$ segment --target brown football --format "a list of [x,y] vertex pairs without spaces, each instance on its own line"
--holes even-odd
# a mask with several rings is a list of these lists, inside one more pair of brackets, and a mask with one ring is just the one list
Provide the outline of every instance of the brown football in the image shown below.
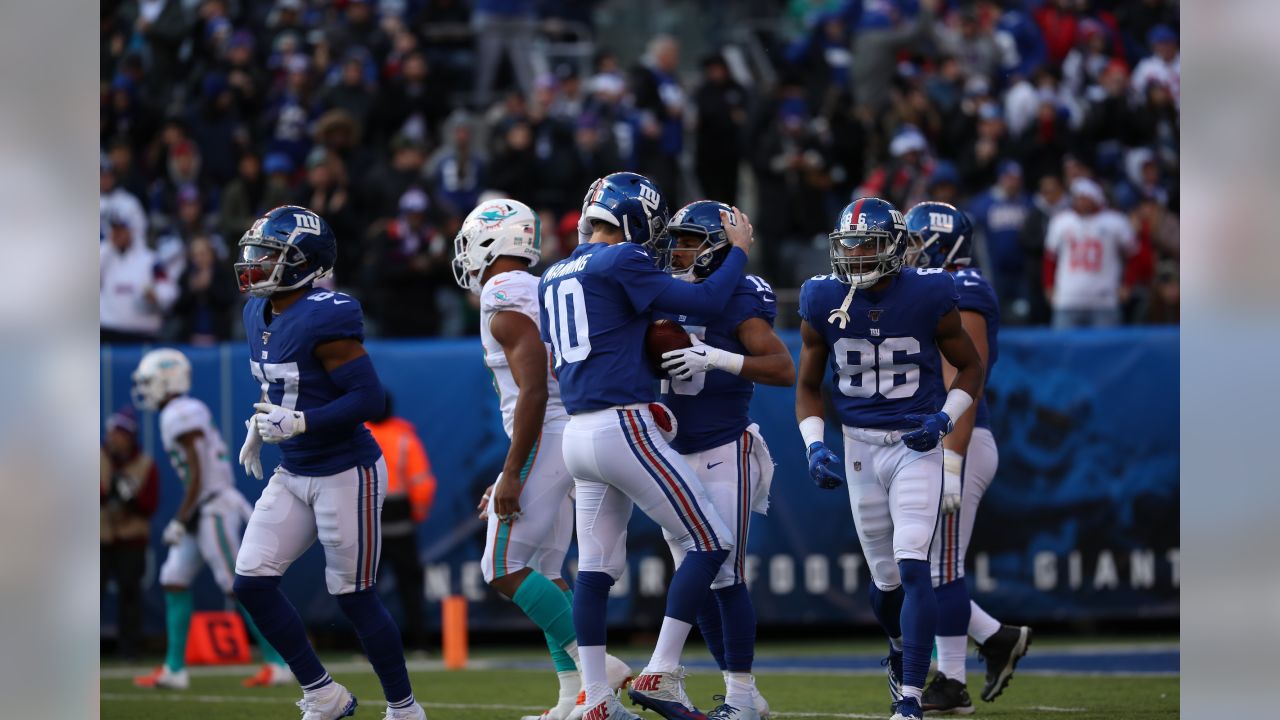
[[650,324],[645,334],[645,347],[652,370],[659,377],[665,377],[666,373],[661,368],[662,354],[675,350],[691,347],[692,343],[686,330],[677,322],[667,319],[660,319]]

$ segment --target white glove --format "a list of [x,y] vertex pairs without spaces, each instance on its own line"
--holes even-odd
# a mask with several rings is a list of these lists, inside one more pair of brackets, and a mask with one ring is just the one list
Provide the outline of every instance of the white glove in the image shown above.
[[255,420],[251,418],[245,422],[247,433],[246,438],[239,453],[239,462],[245,469],[248,474],[260,480],[263,476],[260,455],[262,439],[258,432]]
[[254,405],[255,409],[259,411],[254,417],[258,432],[263,442],[274,444],[282,442],[301,434],[307,429],[303,412],[289,409],[266,402],[261,402]]
[[702,373],[713,369],[720,369],[735,375],[740,373],[744,360],[742,355],[722,350],[703,343],[694,335],[689,334],[693,345],[688,348],[670,351],[663,354],[662,368],[675,380],[688,380],[698,373]]
[[950,515],[958,512],[961,508],[961,473],[964,461],[964,457],[954,450],[944,449],[943,458],[943,492],[941,502],[941,514]]
[[186,537],[187,533],[186,527],[176,518],[171,520],[166,526],[162,534],[162,539],[165,544],[171,546],[177,545]]

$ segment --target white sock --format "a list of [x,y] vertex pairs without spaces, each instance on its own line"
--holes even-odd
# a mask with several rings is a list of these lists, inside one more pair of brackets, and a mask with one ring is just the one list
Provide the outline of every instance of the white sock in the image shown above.
[[569,655],[581,672],[581,665],[579,649],[575,639],[563,647],[564,652]]
[[968,633],[978,644],[983,644],[1000,629],[1001,623],[990,615],[975,602],[970,600],[971,616],[968,627]]
[[725,672],[726,686],[726,696],[725,703],[736,707],[745,708],[753,708],[753,690],[755,686],[753,675],[749,673],[733,672]]
[[644,672],[649,673],[669,672],[675,670],[679,665],[683,648],[692,627],[690,623],[684,622],[671,617],[664,617],[663,621],[653,654]]
[[582,685],[586,693],[586,704],[591,706],[603,700],[609,694],[605,669],[605,663],[606,647],[602,646],[582,646],[578,648],[581,656],[580,664]]
[[904,685],[902,689],[904,698],[913,698],[918,701],[920,701],[922,697],[922,688],[907,686]]
[[938,671],[950,679],[957,680],[964,684],[966,680],[965,664],[968,636],[936,636],[936,641],[938,665]]
[[894,638],[890,638],[889,641],[890,645],[894,651],[899,652],[903,652],[903,641],[901,636]]
[[559,711],[558,717],[566,717],[576,705],[578,695],[582,688],[581,675],[575,671],[557,672],[559,683],[559,692],[555,709]]

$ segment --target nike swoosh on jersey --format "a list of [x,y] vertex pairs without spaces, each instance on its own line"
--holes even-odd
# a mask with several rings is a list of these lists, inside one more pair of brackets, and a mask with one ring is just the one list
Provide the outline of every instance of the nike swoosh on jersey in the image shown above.
[[977,282],[963,281],[963,285],[966,286],[978,286],[980,283]]
[[340,301],[335,299],[333,302],[335,305],[344,304],[351,302],[350,300],[344,300]]
[[709,463],[707,466],[707,470],[712,469],[717,466],[723,464],[724,461],[713,463]]

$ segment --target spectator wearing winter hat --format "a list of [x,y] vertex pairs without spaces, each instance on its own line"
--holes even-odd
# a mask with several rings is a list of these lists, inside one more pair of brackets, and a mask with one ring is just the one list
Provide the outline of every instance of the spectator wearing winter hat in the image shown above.
[[233,91],[225,74],[218,72],[206,74],[202,80],[200,99],[187,115],[191,137],[200,150],[206,176],[219,188],[235,175],[235,162],[238,139],[246,137],[246,131],[241,122]]
[[179,295],[172,309],[177,322],[176,337],[181,342],[194,345],[210,345],[231,339],[232,318],[239,296],[231,264],[219,258],[214,245],[207,234],[200,234],[191,238],[186,248],[185,268],[178,281]]
[[150,536],[150,519],[158,505],[158,470],[152,459],[141,451],[137,438],[139,428],[136,413],[131,406],[124,406],[109,417],[106,424],[106,434],[100,450],[100,549],[101,593],[105,597],[110,582],[115,585],[117,596],[117,652],[123,659],[138,660],[141,650],[143,609],[142,585]]
[[1002,158],[1010,156],[1012,147],[1002,111],[995,102],[986,102],[980,108],[978,114],[977,137],[961,151],[958,164],[965,187],[972,191],[981,188],[989,187],[996,181],[998,168]]
[[1106,207],[1106,199],[1100,186],[1088,178],[1077,178],[1070,185],[1071,207],[1055,216],[1049,225],[1045,241],[1043,281],[1053,312],[1053,326],[1060,329],[1113,326],[1119,324],[1125,263],[1139,248],[1128,217]]
[[1180,102],[1180,59],[1177,33],[1168,26],[1158,25],[1149,32],[1147,38],[1152,54],[1139,62],[1135,68],[1131,79],[1132,87],[1138,102],[1145,102],[1149,86],[1157,83],[1167,88],[1172,96],[1175,106]]
[[995,184],[972,200],[968,209],[976,231],[975,244],[982,249],[981,255],[985,269],[993,283],[1003,308],[1003,314],[1017,322],[1025,322],[1029,309],[1027,298],[1032,290],[1026,283],[1025,260],[1022,239],[1031,211],[1031,201],[1024,190],[1022,167],[1014,160],[1005,160],[1000,163]]
[[922,133],[914,127],[906,126],[893,137],[889,145],[890,161],[872,170],[852,195],[856,197],[870,196],[883,198],[898,207],[907,207],[911,198],[923,197],[932,163],[928,142]]
[[427,194],[419,188],[411,188],[399,198],[399,215],[377,231],[365,254],[366,296],[385,337],[415,337],[433,335],[438,330],[437,291],[443,282],[451,282],[449,244],[428,220],[429,200]]
[[704,196],[717,199],[735,206],[738,199],[738,178],[741,163],[746,155],[744,145],[749,98],[744,88],[734,80],[723,57],[717,53],[704,59],[702,82],[694,92],[695,143],[694,168]]
[[219,208],[218,227],[224,239],[230,242],[237,242],[239,238],[250,226],[255,219],[273,206],[268,207],[264,205],[267,184],[260,156],[252,151],[243,152],[237,162],[237,176],[228,183],[223,190]]
[[147,247],[145,239],[135,236],[124,211],[111,205],[107,210],[108,240],[100,245],[100,339],[102,343],[138,343],[156,341],[166,314],[176,298],[177,290],[172,279],[167,277],[154,252]]

